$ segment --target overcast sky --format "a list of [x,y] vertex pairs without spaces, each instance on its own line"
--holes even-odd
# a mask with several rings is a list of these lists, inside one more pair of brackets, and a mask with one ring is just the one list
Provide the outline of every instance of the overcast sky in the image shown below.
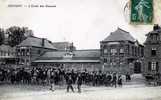
[[[143,43],[145,39],[145,34],[151,30],[152,30],[152,25],[130,25],[127,20],[124,14],[123,8],[127,0],[56,0],[58,1],[50,0],[1,0],[0,3],[0,27],[5,28],[7,28],[14,25],[19,26],[24,26],[28,27],[34,31],[35,36],[47,38],[53,42],[64,41],[74,42],[74,44],[77,48],[78,49],[98,49],[100,45],[100,41],[107,37],[110,33],[114,31],[119,27],[125,30],[130,32],[134,38],[138,39],[141,43]],[[28,3],[35,4],[56,4],[56,7],[48,8],[15,8],[7,7],[8,4],[30,4]],[[161,15],[160,15],[161,13],[157,12],[158,13],[154,15],[160,16],[154,22],[155,23],[160,23]],[[157,0],[155,1],[160,1],[161,3],[161,0]],[[161,7],[160,10],[158,11],[161,11]]]

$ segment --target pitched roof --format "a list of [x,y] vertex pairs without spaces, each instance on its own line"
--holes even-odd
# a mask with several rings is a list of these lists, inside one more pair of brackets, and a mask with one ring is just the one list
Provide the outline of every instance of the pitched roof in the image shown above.
[[69,53],[70,52],[63,51],[59,51],[47,52],[39,58],[33,62],[99,62],[100,56],[100,50],[96,49],[92,49],[94,50],[76,50],[72,52],[72,56],[73,55],[71,59],[68,59],[64,58],[65,54]]
[[74,53],[74,57],[100,57],[100,50],[98,49],[92,49],[94,50],[90,49],[92,50],[77,50],[72,53]]
[[43,38],[33,37],[35,36],[28,36],[30,37],[26,37],[28,38],[26,39],[19,44],[18,46],[28,46],[41,47],[52,49],[57,49],[51,44],[53,43],[49,43],[51,42],[46,39],[44,39],[44,46],[42,46],[42,44]]
[[134,42],[135,40],[131,35],[130,33],[119,28],[115,31],[113,32],[111,32],[111,33],[108,37],[103,40],[104,41],[108,41],[106,42],[110,41],[108,42],[113,41],[125,41],[125,40],[129,41]]
[[[73,57],[100,57],[100,50],[96,49],[91,50],[93,49],[89,50],[76,50],[72,52],[74,55]],[[54,51],[52,52],[47,52],[43,55],[41,56],[42,58],[45,57],[43,58],[48,57],[46,58],[55,57],[62,57],[67,53],[69,52],[63,51]]]

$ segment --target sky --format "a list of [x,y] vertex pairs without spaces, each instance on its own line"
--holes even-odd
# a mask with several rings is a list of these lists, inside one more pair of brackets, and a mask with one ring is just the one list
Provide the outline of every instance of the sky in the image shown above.
[[[128,10],[125,11],[123,10],[125,5],[128,0],[0,0],[0,27],[5,29],[11,26],[23,26],[28,27],[34,31],[34,35],[42,38],[46,38],[54,42],[58,42],[65,41],[73,42],[77,49],[99,49],[100,45],[100,41],[106,38],[110,33],[114,31],[119,27],[131,33],[131,35],[135,38],[142,44],[146,39],[145,34],[152,30],[152,25],[135,25],[129,24],[128,17],[129,14],[127,14]],[[154,16],[154,23],[161,23],[161,6],[158,5],[161,0],[155,0],[154,5],[155,5],[154,10],[155,11]],[[31,4],[46,5],[46,4],[51,5],[56,5],[56,7],[46,7],[42,8],[38,7],[33,8],[23,7],[8,7],[9,4],[20,4],[27,5]]]

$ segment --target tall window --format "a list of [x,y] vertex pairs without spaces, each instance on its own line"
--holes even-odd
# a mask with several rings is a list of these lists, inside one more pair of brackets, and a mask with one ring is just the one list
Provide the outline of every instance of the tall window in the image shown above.
[[132,48],[132,56],[134,56],[134,51],[135,53],[134,47],[133,45]]
[[151,65],[151,70],[154,71],[156,70],[156,62],[152,62]]
[[107,59],[106,58],[103,59],[105,64],[106,62],[107,64]]
[[127,52],[129,56],[130,54],[130,47],[131,46],[127,45]]
[[25,56],[25,49],[21,49],[21,55],[24,56]]
[[106,49],[104,49],[104,54],[107,54],[108,52],[108,50]]
[[30,50],[29,49],[25,50],[28,52],[26,52],[27,54],[25,55],[29,56],[30,54]]
[[120,50],[120,54],[123,54],[124,53],[124,49],[122,47]]
[[152,48],[151,51],[151,56],[156,56],[156,48]]
[[158,71],[159,69],[158,62],[149,62],[148,66],[148,70],[151,71]]
[[26,59],[26,65],[29,65],[29,61],[30,60]]
[[137,56],[137,47],[134,47],[134,55]]
[[116,49],[111,49],[111,55],[116,55],[117,51]]
[[21,55],[20,51],[21,53],[20,49],[17,49],[17,55],[20,56]]

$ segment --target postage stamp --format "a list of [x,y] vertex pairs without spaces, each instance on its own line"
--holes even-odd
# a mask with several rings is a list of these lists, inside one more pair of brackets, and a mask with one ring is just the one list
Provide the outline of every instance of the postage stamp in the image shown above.
[[131,0],[131,10],[130,21],[131,23],[146,24],[151,24],[153,20],[153,0]]

